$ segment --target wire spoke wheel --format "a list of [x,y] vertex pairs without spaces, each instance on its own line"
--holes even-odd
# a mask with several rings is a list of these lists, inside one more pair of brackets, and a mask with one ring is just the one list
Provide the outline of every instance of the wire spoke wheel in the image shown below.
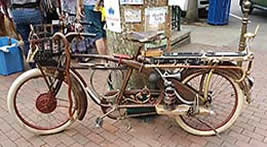
[[[210,108],[213,114],[203,115],[195,115],[191,116],[187,115],[177,117],[177,122],[182,128],[191,133],[197,135],[214,135],[215,131],[212,128],[216,129],[217,132],[221,132],[224,131],[232,125],[237,118],[240,113],[241,108],[243,104],[243,95],[241,90],[238,84],[231,77],[226,75],[218,70],[213,73],[209,84],[208,91],[208,95],[210,99]],[[199,71],[188,75],[183,81],[183,83],[189,85],[196,90],[201,92],[198,93],[203,93],[203,80],[203,76],[206,76],[207,72],[205,71],[199,72]]]
[[[68,97],[68,84],[59,78],[48,75],[47,76],[50,82],[47,86],[41,73],[37,68],[24,74],[27,76],[22,75],[19,79],[19,83],[14,90],[14,96],[9,98],[9,109],[22,124],[31,131],[38,134],[49,134],[56,133],[63,130],[73,122],[77,117],[77,105],[72,92],[72,97],[73,105],[71,109]],[[71,110],[73,117],[70,117],[69,110]],[[49,85],[52,88],[48,88]]]
[[118,70],[114,70],[96,69],[92,69],[91,73],[90,74],[90,86],[95,95],[100,99],[106,98],[105,97],[105,93],[106,93],[111,90],[119,89],[120,87],[121,82],[123,78],[123,74],[122,71]]

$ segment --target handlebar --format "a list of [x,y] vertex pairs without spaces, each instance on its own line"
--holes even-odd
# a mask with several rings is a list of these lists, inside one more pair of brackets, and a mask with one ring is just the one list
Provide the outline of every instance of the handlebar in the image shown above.
[[62,39],[64,44],[65,44],[65,49],[70,47],[70,45],[67,39],[63,33],[59,32],[58,32],[54,34],[52,38],[53,39]]
[[250,50],[252,42],[253,42],[256,36],[260,26],[258,24],[257,26],[254,33],[249,32],[245,34],[244,33],[244,37],[246,40],[246,46],[245,50],[247,53],[252,52]]
[[254,39],[256,36],[260,26],[258,24],[257,26],[254,33],[247,32],[249,33],[244,34],[244,37],[247,39]]

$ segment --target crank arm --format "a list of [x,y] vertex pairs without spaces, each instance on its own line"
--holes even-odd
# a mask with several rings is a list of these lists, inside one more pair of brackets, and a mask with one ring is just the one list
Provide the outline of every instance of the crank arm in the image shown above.
[[117,109],[117,107],[113,107],[112,109],[103,115],[97,118],[96,121],[96,127],[98,128],[102,127],[103,123],[103,119],[113,112]]

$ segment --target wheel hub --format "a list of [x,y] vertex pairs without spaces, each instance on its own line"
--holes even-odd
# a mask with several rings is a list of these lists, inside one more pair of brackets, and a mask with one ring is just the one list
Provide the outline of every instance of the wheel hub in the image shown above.
[[40,112],[45,113],[50,113],[54,111],[56,109],[57,103],[55,96],[50,92],[46,93],[44,93],[39,95],[36,101],[36,107]]

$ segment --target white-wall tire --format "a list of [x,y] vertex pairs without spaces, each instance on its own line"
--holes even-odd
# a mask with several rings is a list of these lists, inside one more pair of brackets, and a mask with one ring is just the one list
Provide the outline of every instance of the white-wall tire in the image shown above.
[[9,90],[7,98],[8,109],[11,115],[19,122],[21,126],[34,133],[39,135],[52,134],[60,132],[64,130],[68,127],[77,119],[78,115],[78,111],[75,111],[72,118],[67,121],[62,125],[56,128],[46,130],[44,129],[37,129],[30,126],[26,124],[22,121],[18,115],[15,110],[15,103],[14,99],[16,98],[16,94],[19,89],[25,82],[26,81],[34,77],[42,75],[39,69],[32,69],[28,71],[19,76],[12,84]]
[[[237,84],[233,78],[229,77],[228,78],[232,83],[236,90],[237,98],[237,105],[235,110],[230,119],[222,126],[216,129],[217,132],[219,133],[223,132],[231,127],[234,123],[238,117],[241,112],[242,107],[244,102],[244,96],[242,91],[239,85]],[[205,131],[196,129],[187,124],[182,118],[181,116],[177,117],[176,116],[176,121],[179,126],[186,131],[192,134],[202,136],[206,136],[215,135],[215,133],[213,130],[209,130]],[[194,76],[194,73],[184,79],[183,82],[184,83],[192,76]],[[196,72],[195,74],[197,74]]]

